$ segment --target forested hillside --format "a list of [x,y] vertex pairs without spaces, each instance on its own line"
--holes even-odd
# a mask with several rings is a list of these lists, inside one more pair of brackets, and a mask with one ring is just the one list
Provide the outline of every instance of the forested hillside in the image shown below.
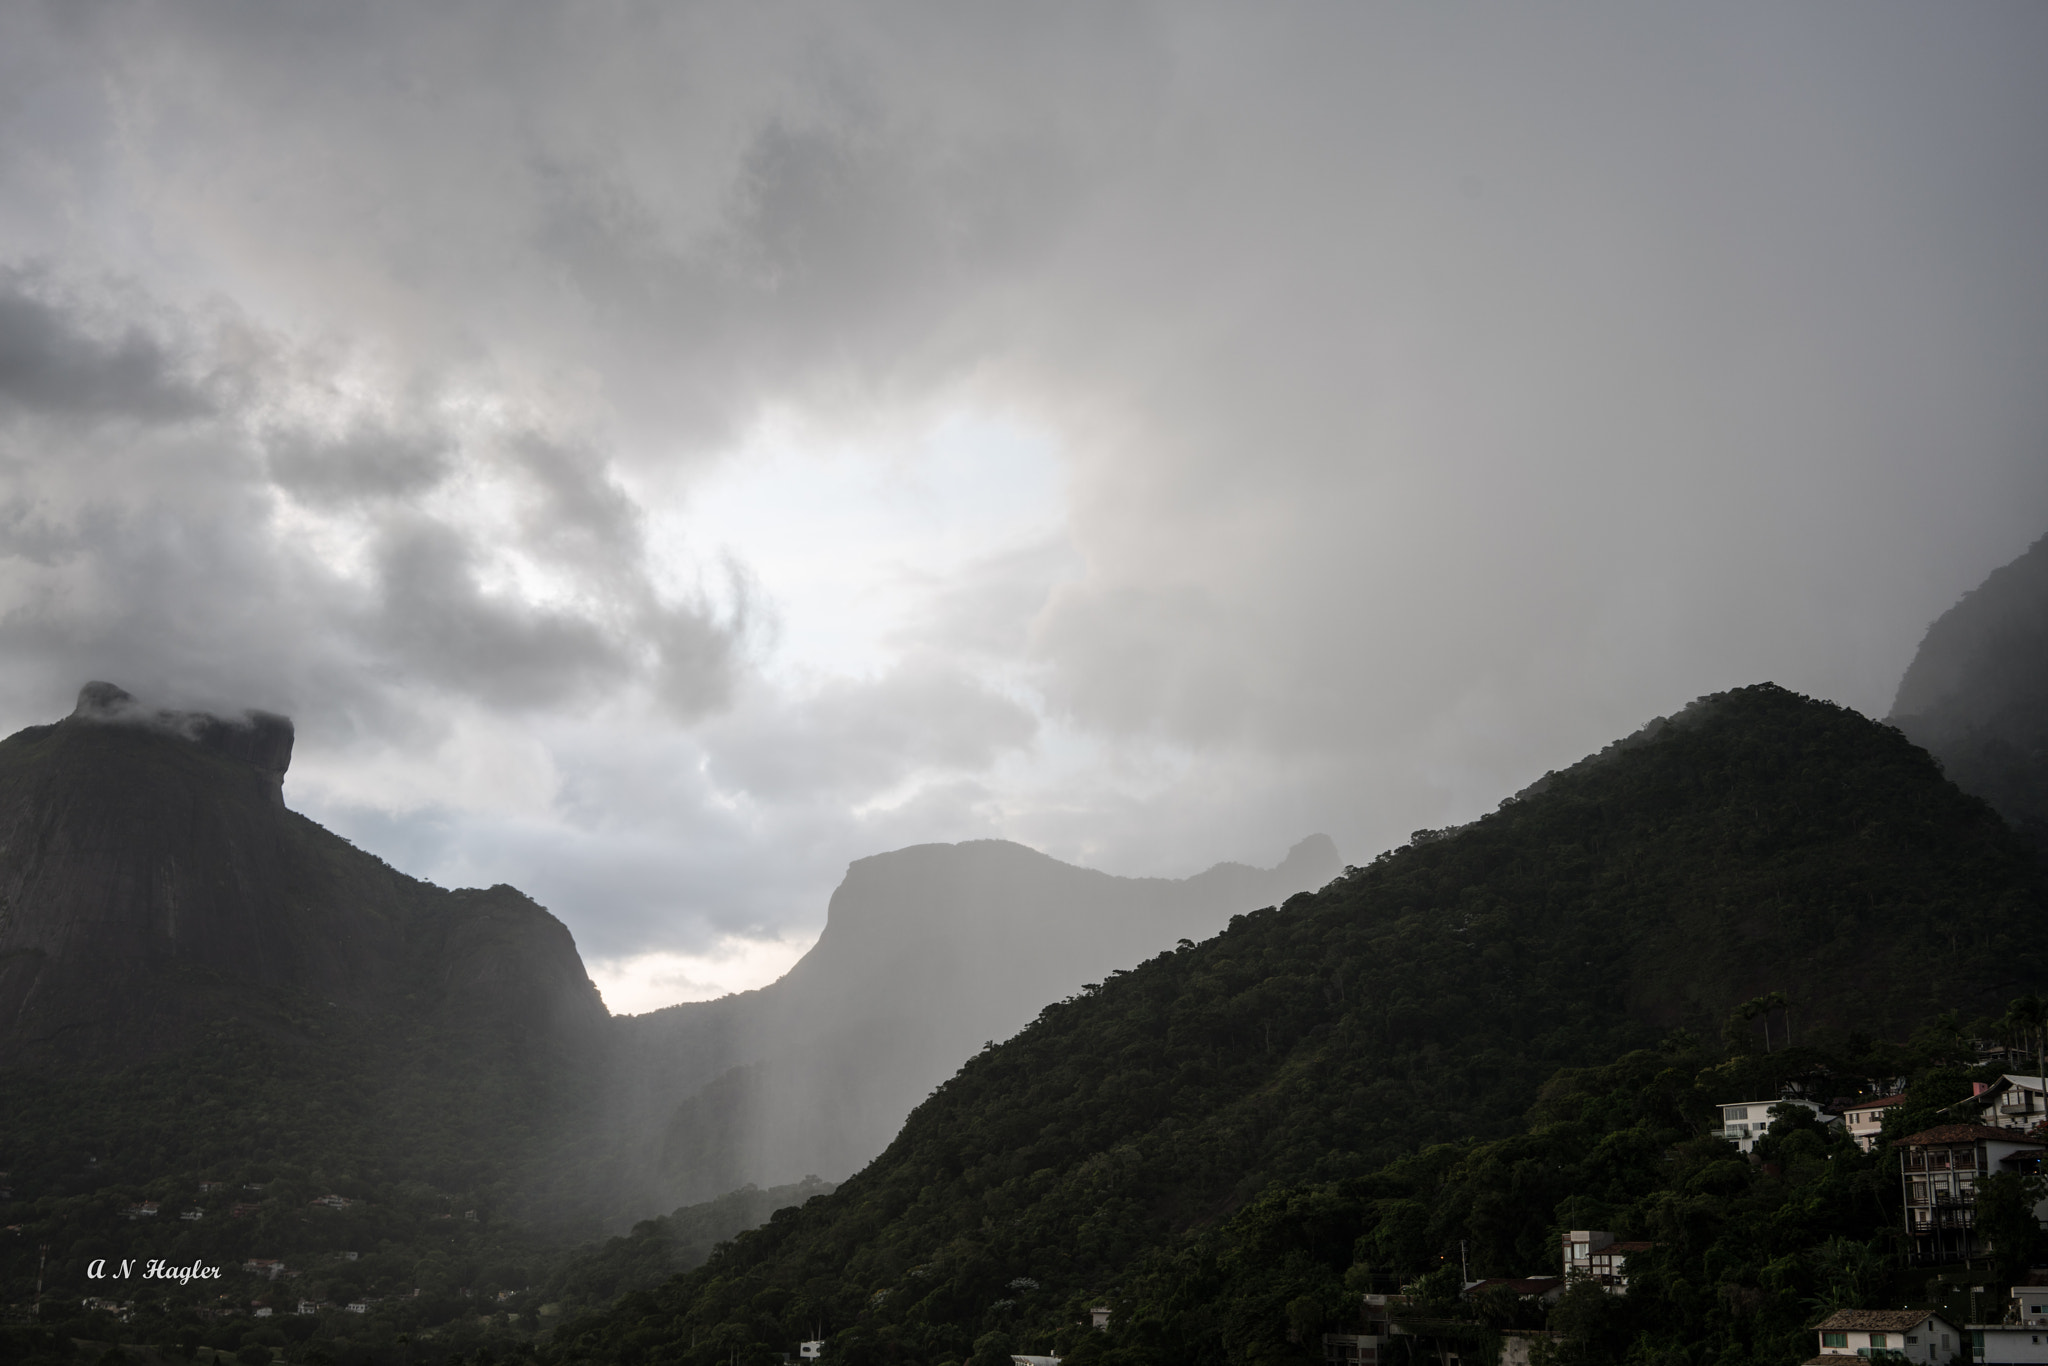
[[[1109,1294],[1179,1237],[1227,1218],[1271,1186],[1364,1178],[1404,1152],[1445,1140],[1488,1140],[1514,1133],[1545,1080],[1562,1068],[1599,1065],[1682,1029],[1705,1041],[1748,1050],[1767,1026],[1853,1058],[1949,1009],[1990,1009],[2039,979],[2048,927],[2038,867],[2026,845],[1983,803],[1960,792],[1895,729],[1763,684],[1710,698],[1540,783],[1468,828],[1426,833],[1319,892],[1238,919],[1217,939],[1173,949],[1045,1010],[1018,1038],[984,1051],[915,1113],[884,1155],[831,1196],[783,1213],[693,1275],[556,1336],[562,1359],[727,1361],[734,1353],[778,1351],[821,1328],[848,1361],[963,1358],[983,1334],[1023,1323],[1048,1333],[1077,1300]],[[1791,1011],[1736,1017],[1736,1006],[1781,991]]]

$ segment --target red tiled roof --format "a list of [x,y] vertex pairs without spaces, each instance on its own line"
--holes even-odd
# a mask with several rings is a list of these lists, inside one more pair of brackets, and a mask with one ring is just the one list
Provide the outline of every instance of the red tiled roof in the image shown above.
[[1938,1126],[1894,1141],[1895,1145],[1924,1146],[1929,1145],[1971,1143],[1984,1139],[1992,1139],[2048,1147],[2048,1143],[2024,1137],[2015,1131],[1981,1124],[1957,1123]]

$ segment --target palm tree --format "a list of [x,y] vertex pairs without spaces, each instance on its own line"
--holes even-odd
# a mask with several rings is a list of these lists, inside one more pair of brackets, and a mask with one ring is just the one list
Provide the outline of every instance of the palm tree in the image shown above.
[[1765,1020],[1767,1051],[1769,1053],[1769,1012],[1775,1009],[1784,1010],[1785,1042],[1788,1047],[1792,1044],[1790,1020],[1790,1000],[1784,992],[1773,991],[1758,1000]]

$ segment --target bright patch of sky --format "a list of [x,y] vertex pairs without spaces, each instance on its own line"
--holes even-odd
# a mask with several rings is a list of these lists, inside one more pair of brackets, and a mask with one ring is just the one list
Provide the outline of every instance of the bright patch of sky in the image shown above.
[[588,960],[586,966],[608,1009],[615,1015],[641,1014],[682,1002],[703,1000],[764,987],[786,973],[813,945],[816,936],[767,940],[728,936],[710,953],[691,955],[669,952],[655,952],[620,958]]
[[1064,478],[1054,438],[1013,418],[957,410],[917,429],[846,438],[785,416],[766,420],[676,512],[653,518],[655,552],[676,583],[705,582],[716,558],[738,565],[773,614],[773,642],[761,662],[770,679],[791,685],[822,676],[869,677],[889,666],[935,594],[973,563],[1064,534]]

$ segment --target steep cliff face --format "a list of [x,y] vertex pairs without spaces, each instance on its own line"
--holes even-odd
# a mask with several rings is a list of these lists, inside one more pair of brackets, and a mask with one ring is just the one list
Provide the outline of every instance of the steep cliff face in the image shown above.
[[642,1155],[655,1186],[670,1203],[699,1199],[750,1181],[763,1184],[818,1173],[834,1178],[854,1171],[887,1146],[908,1112],[987,1041],[1008,1038],[1048,1005],[1184,939],[1207,939],[1233,916],[1324,884],[1341,872],[1335,847],[1321,835],[1304,840],[1273,870],[1224,863],[1190,879],[1122,878],[1066,864],[1019,844],[995,840],[916,846],[855,861],[831,900],[827,927],[814,949],[781,980],[759,991],[620,1021],[645,1107],[633,1127],[650,1133],[657,1146]]
[[2000,568],[1933,623],[1900,684],[1890,720],[1941,760],[1948,776],[1967,791],[1984,798],[2044,849],[2048,849],[2048,536],[2016,560]]
[[187,1046],[212,1018],[255,1012],[273,994],[301,997],[359,1016],[398,1011],[458,1011],[572,1048],[602,1032],[608,1018],[562,924],[511,888],[452,893],[407,878],[283,806],[280,793],[293,739],[288,719],[260,714],[233,719],[148,710],[109,684],[91,684],[71,717],[0,740],[0,1063],[120,1065]]

